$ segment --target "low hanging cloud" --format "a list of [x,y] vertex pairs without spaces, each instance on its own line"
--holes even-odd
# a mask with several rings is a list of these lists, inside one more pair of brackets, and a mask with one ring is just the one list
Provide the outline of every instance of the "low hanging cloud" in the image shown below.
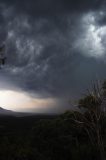
[[78,0],[67,1],[61,0],[54,1],[50,0],[45,1],[41,0],[36,2],[32,0],[29,3],[29,0],[25,1],[1,1],[0,7],[1,9],[0,21],[1,20],[0,30],[0,34],[2,38],[0,40],[1,43],[5,43],[6,49],[7,62],[1,73],[2,81],[7,81],[7,88],[11,89],[11,81],[14,88],[25,91],[34,96],[34,94],[44,98],[52,97],[60,100],[59,101],[58,105],[64,103],[70,97],[75,97],[83,92],[90,84],[92,80],[98,79],[102,79],[106,76],[105,69],[106,65],[104,60],[106,55],[105,51],[106,49],[106,37],[106,27],[105,20],[106,14],[104,8],[104,1],[97,1],[93,0],[92,2],[88,1],[80,0],[80,4]]

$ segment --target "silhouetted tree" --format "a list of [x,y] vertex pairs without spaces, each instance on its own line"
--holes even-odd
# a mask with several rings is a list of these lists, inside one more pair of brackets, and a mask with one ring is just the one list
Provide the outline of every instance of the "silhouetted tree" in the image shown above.
[[78,106],[80,109],[83,108],[83,114],[82,112],[74,113],[74,120],[78,126],[84,127],[91,141],[92,145],[97,145],[98,149],[100,152],[101,159],[104,160],[105,158],[104,146],[103,142],[102,131],[102,121],[105,116],[105,113],[102,107],[102,103],[104,95],[103,92],[103,87],[99,87],[98,84],[94,85],[92,91],[89,91],[87,95],[83,98],[79,100],[79,102]]

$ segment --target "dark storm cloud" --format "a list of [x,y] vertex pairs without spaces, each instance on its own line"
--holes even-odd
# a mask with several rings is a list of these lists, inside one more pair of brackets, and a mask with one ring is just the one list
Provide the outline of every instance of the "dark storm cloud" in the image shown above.
[[[89,1],[81,0],[45,0],[47,1],[39,0],[29,0],[25,1],[13,0],[8,1],[4,0],[6,1],[1,1],[0,30],[1,42],[5,41],[6,45],[7,59],[7,63],[1,75],[5,80],[12,81],[15,86],[29,92],[37,93],[41,96],[50,97],[73,97],[83,92],[83,90],[89,86],[91,80],[104,78],[106,75],[104,68],[105,68],[105,63],[97,57],[105,57],[104,50],[105,44],[101,43],[105,36],[105,28],[99,28],[104,24],[105,26],[105,18],[104,1],[96,0]],[[101,39],[98,37],[102,37]]]
[[30,0],[25,1],[27,0],[20,1],[22,0],[1,0],[1,2],[6,3],[9,7],[14,6],[16,11],[19,13],[19,12],[24,13],[31,14],[35,16],[36,15],[38,16],[36,17],[43,16],[47,16],[56,15],[58,13],[62,13],[63,15],[65,11],[66,13],[72,11],[70,12],[74,11],[77,12],[82,11],[86,11],[100,8],[104,3],[106,1],[100,0],[82,0],[44,0],[46,1],[40,0],[35,0],[37,1],[32,0],[28,1]]

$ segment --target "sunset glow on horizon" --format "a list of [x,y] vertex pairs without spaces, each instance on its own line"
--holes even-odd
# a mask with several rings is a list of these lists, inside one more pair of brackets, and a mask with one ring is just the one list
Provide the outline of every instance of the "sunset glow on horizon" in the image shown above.
[[40,112],[43,108],[43,110],[51,106],[51,105],[55,105],[55,100],[54,100],[51,98],[44,99],[40,98],[34,98],[30,96],[24,92],[20,92],[8,90],[9,91],[0,91],[0,107],[4,107],[2,108],[15,111],[26,112],[30,112],[34,111],[37,112],[35,111]]

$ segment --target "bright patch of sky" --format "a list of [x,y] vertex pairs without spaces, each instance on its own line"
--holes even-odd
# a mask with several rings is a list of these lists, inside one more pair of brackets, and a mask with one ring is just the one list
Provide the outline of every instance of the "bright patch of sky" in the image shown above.
[[105,49],[106,49],[104,44],[106,43],[106,26],[99,26],[96,21],[96,17],[102,13],[100,12],[100,13],[96,14],[98,13],[89,13],[83,16],[81,20],[81,28],[83,31],[79,38],[78,39],[75,43],[76,48],[80,50],[83,54],[88,56],[98,58],[102,58],[105,54]]

